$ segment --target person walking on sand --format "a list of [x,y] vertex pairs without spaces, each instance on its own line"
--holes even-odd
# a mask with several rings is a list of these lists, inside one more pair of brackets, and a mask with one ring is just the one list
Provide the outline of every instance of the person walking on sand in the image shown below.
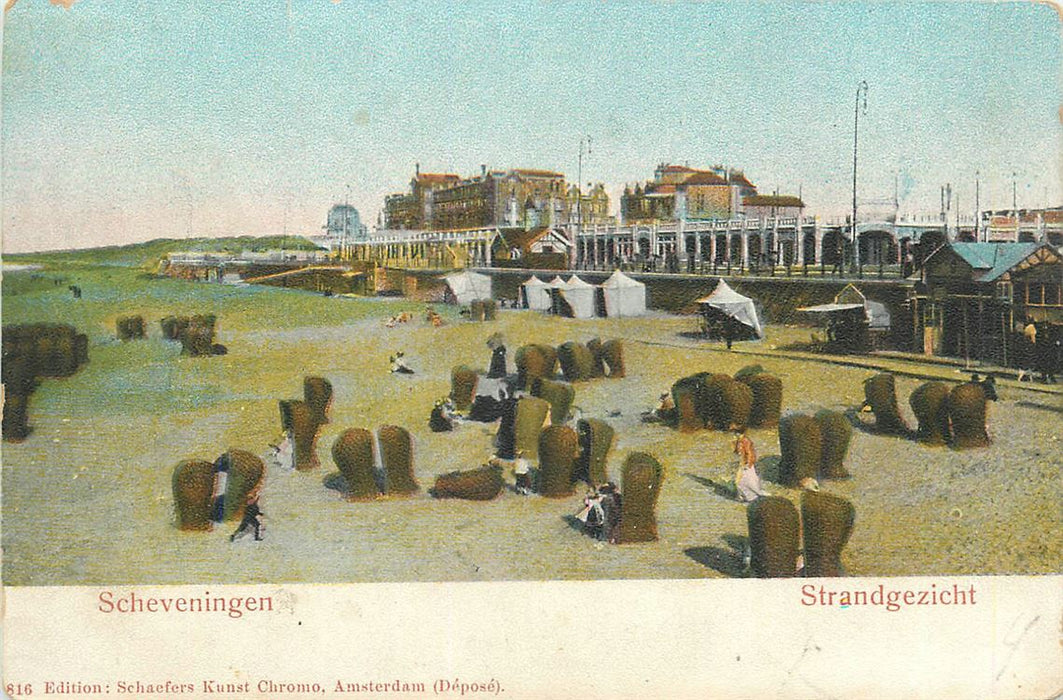
[[605,513],[603,503],[604,494],[598,491],[590,491],[583,500],[584,507],[575,517],[583,523],[585,532],[596,540],[602,540],[605,521]]
[[294,449],[293,442],[290,431],[284,431],[281,439],[277,445],[270,444],[272,460],[278,467],[286,471],[290,471],[294,469]]
[[761,487],[761,481],[754,464],[740,466],[735,477],[735,485],[737,497],[739,501],[747,503],[756,500],[758,497],[770,495]]
[[751,465],[755,466],[757,459],[756,451],[752,441],[748,436],[745,428],[735,430],[734,454],[738,455],[740,466]]
[[245,508],[243,517],[237,529],[230,537],[230,542],[232,542],[250,528],[254,528],[254,541],[260,541],[263,539],[261,535],[261,524],[258,518],[263,514],[259,507],[257,494],[250,494]]
[[744,430],[736,431],[736,437],[734,447],[734,453],[738,455],[739,461],[739,467],[734,480],[737,499],[743,502],[751,502],[762,496],[769,495],[762,488],[759,475],[756,470],[756,452],[752,441]]
[[506,362],[507,348],[503,343],[499,342],[493,346],[487,378],[492,379],[503,378],[507,377]]
[[532,487],[530,475],[530,462],[525,458],[523,450],[517,450],[514,464],[515,489],[518,494],[523,495],[530,495]]
[[604,518],[601,539],[611,544],[617,544],[619,539],[622,508],[622,497],[614,482],[606,482],[599,490]]

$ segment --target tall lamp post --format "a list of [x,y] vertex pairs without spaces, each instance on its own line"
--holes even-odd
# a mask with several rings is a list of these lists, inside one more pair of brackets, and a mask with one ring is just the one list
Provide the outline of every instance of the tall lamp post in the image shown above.
[[980,215],[980,171],[976,171],[975,213],[975,242],[982,242],[981,234]]
[[344,226],[341,244],[341,258],[343,257],[349,242],[350,205],[349,205],[351,186],[347,183],[343,215]]
[[856,92],[856,98],[854,112],[854,137],[853,160],[853,178],[851,224],[853,251],[858,276],[862,277],[862,264],[860,259],[859,246],[857,235],[857,154],[859,117],[862,103],[864,112],[866,115],[866,103],[868,84],[862,80],[858,85]]
[[1019,241],[1020,229],[1020,218],[1017,206],[1017,190],[1016,183],[1017,173],[1013,171],[1012,176],[1012,212],[1014,221],[1015,241]]

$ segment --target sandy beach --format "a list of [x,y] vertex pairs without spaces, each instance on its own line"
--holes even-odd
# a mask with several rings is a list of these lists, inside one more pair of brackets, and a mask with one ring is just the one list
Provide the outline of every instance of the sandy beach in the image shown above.
[[[507,309],[493,322],[473,323],[440,305],[447,325],[433,329],[416,303],[333,298],[279,289],[247,289],[126,277],[116,272],[82,271],[87,300],[80,308],[47,287],[10,296],[5,277],[4,323],[60,317],[90,334],[91,360],[75,377],[45,380],[30,402],[31,438],[3,445],[3,575],[5,585],[528,580],[556,579],[707,578],[739,575],[747,508],[713,487],[732,478],[736,463],[727,433],[708,431],[687,434],[639,420],[676,378],[699,371],[732,373],[756,363],[784,380],[783,412],[857,408],[863,400],[862,381],[876,371],[787,356],[776,348],[808,335],[808,329],[768,326],[764,341],[737,344],[735,351],[682,335],[697,327],[693,317],[666,316],[578,321]],[[853,478],[822,487],[854,502],[856,526],[842,559],[850,576],[1060,573],[1063,562],[1060,395],[1002,381],[999,401],[990,405],[991,447],[961,452],[856,430],[846,464]],[[466,363],[486,371],[491,356],[485,342],[496,331],[506,338],[511,373],[513,353],[523,343],[624,339],[628,377],[578,383],[575,402],[585,416],[605,419],[618,432],[608,469],[616,481],[626,454],[647,451],[664,465],[665,477],[658,508],[659,542],[616,546],[595,542],[570,524],[582,501],[582,486],[569,498],[523,497],[508,489],[492,502],[439,501],[426,494],[438,474],[481,465],[491,456],[497,424],[466,423],[449,433],[430,433],[427,422],[434,401],[448,394],[451,367]],[[207,533],[181,532],[174,527],[171,476],[175,463],[188,458],[214,459],[229,447],[264,455],[281,435],[277,399],[300,398],[305,375],[326,376],[335,388],[330,423],[322,427],[317,446],[321,467],[305,473],[269,468],[261,499],[265,540],[227,540],[236,523],[226,523]],[[375,428],[389,424],[403,426],[413,435],[419,495],[352,504],[330,485],[336,480],[330,445],[349,427]],[[190,358],[161,336],[159,317],[198,308],[218,314],[218,340],[230,350],[224,357]],[[775,429],[751,430],[768,491],[799,501],[799,492],[772,483],[780,453]],[[148,339],[123,343],[112,338],[118,313],[143,313],[149,324]],[[914,428],[907,397],[922,380],[899,376],[897,386],[902,412]],[[388,355],[404,350],[415,375],[389,374]],[[961,381],[955,369],[905,364],[906,370]],[[412,310],[414,321],[386,329],[384,320],[401,310]]]

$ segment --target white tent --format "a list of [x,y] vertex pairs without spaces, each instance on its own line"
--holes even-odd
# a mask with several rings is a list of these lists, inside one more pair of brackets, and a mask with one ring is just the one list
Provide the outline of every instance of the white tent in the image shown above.
[[560,291],[562,295],[572,310],[573,317],[582,319],[595,317],[595,286],[584,281],[574,274]]
[[543,281],[533,275],[527,281],[522,284],[521,291],[523,297],[522,301],[525,308],[542,311],[549,310],[551,306],[550,293],[549,294],[550,285]]
[[891,316],[885,305],[879,302],[868,300],[865,303],[865,310],[869,323],[870,329],[888,329],[891,324]]
[[613,274],[600,285],[604,298],[605,314],[610,317],[643,315],[646,310],[646,288],[644,284],[623,274],[620,270],[616,270]]
[[862,292],[851,283],[836,295],[833,303],[798,308],[797,311],[830,314],[856,310],[862,308],[870,329],[889,329],[891,322],[891,316],[884,304],[866,299]]
[[711,294],[697,301],[703,310],[707,307],[718,310],[752,329],[758,337],[763,337],[763,331],[761,327],[753,300],[736,292],[721,279],[716,288]]
[[823,313],[830,314],[861,309],[870,329],[889,329],[891,322],[891,317],[887,308],[879,302],[867,300],[863,304],[851,303],[830,303],[807,307],[800,307],[796,311],[812,313]]
[[466,305],[475,300],[492,298],[492,280],[489,276],[467,270],[448,275],[443,278],[448,287],[450,297],[459,305]]

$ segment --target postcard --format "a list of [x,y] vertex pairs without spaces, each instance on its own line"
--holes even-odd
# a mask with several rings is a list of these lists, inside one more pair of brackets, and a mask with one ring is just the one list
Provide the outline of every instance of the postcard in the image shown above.
[[656,698],[1049,698],[1063,690],[1063,508],[1063,175],[1058,7],[1046,3],[570,2],[186,2],[7,0],[2,21],[2,691],[9,698]]

